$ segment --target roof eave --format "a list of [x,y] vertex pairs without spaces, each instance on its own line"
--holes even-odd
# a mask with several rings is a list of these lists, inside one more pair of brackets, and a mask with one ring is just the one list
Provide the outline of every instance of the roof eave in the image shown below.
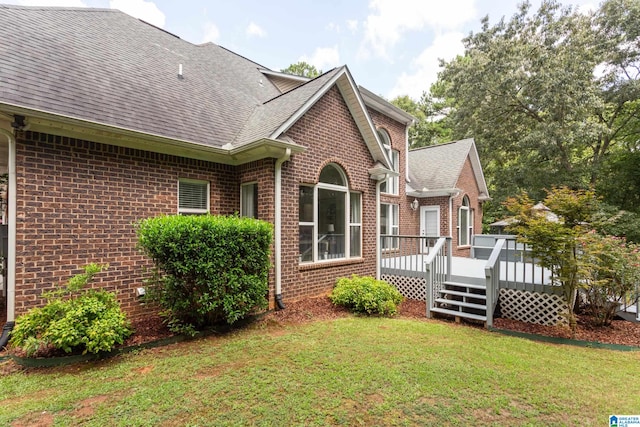
[[360,85],[358,88],[366,105],[408,126],[414,124],[416,120],[414,116],[397,107],[388,101],[365,88]]
[[419,198],[434,197],[441,197],[445,196],[447,197],[452,196],[454,197],[460,194],[462,190],[458,188],[444,188],[442,189],[433,189],[413,190],[407,192],[407,196]]
[[291,142],[266,138],[260,139],[236,148],[232,147],[216,147],[192,141],[176,139],[160,135],[156,135],[120,127],[39,110],[31,108],[4,103],[0,103],[0,111],[10,114],[22,115],[27,118],[28,130],[86,140],[124,147],[231,165],[237,165],[266,158],[280,158],[288,147],[293,155],[305,151],[304,147]]

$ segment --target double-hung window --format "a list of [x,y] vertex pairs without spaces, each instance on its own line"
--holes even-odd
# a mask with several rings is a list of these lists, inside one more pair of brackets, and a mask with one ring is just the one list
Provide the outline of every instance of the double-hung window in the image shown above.
[[178,213],[190,215],[195,214],[204,214],[208,213],[210,209],[209,188],[209,182],[207,181],[187,179],[179,179],[178,186]]
[[[386,204],[382,203],[380,211],[380,234],[383,236],[395,236],[399,235],[399,205],[395,204]],[[398,238],[389,237],[383,237],[382,249],[398,249]]]
[[346,175],[337,164],[329,164],[321,172],[318,183],[314,186],[308,185],[301,185],[299,189],[299,262],[312,262],[335,259],[342,259],[362,256],[362,221],[361,194],[349,191]]

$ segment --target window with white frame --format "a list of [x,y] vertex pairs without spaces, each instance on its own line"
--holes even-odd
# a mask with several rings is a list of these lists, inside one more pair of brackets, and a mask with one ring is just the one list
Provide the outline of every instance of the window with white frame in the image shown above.
[[247,183],[241,185],[240,211],[240,215],[244,217],[254,218],[258,218],[258,183]]
[[[400,157],[399,151],[392,149],[391,140],[388,133],[383,129],[378,129],[378,133],[379,137],[383,143],[383,145],[388,154],[392,164],[392,170],[399,173]],[[399,194],[399,176],[394,176],[389,178],[381,184],[380,189],[382,193],[397,195]]]
[[[383,236],[395,236],[399,235],[399,205],[395,204],[388,204],[382,203],[380,211],[380,234]],[[388,237],[383,237],[382,249],[398,249],[398,238]]]
[[350,192],[346,176],[340,167],[335,164],[328,164],[321,172],[318,183],[314,186],[306,185],[301,185],[299,189],[299,262],[314,262],[324,260],[360,257],[362,252],[362,198],[360,193]]
[[468,196],[465,195],[463,198],[462,203],[458,211],[458,246],[466,246],[470,245],[472,234],[473,236],[473,211],[470,207],[470,202]]
[[209,182],[207,181],[187,179],[179,179],[178,186],[178,213],[190,215],[193,214],[204,214],[208,213],[210,208],[209,189]]

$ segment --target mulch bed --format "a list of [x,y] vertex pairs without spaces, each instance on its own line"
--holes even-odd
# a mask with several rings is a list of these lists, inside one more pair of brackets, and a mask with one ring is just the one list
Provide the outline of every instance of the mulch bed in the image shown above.
[[[345,309],[334,307],[326,296],[310,298],[296,302],[287,303],[286,310],[270,312],[261,321],[275,321],[294,324],[318,320],[328,320],[351,315]],[[579,314],[576,335],[572,338],[578,340],[640,347],[640,324],[623,320],[614,320],[609,327],[597,327],[592,325],[588,316]],[[571,338],[571,330],[566,326],[547,326],[532,324],[504,318],[496,318],[493,323],[495,328],[553,337]],[[429,321],[426,317],[426,305],[424,301],[409,300],[407,299],[399,306],[398,317]],[[448,318],[442,318],[437,321],[454,322]],[[470,323],[470,326],[483,326],[477,323]]]
[[[266,324],[301,324],[316,321],[330,320],[350,316],[350,312],[344,308],[336,307],[331,303],[327,296],[320,296],[286,303],[286,309],[267,312],[258,318],[257,323]],[[591,324],[588,317],[580,315],[578,319],[578,327],[574,339],[579,340],[640,347],[640,324],[622,320],[614,320],[610,327],[596,327]],[[142,318],[135,319],[132,323],[135,333],[122,346],[127,347],[155,341],[173,336],[172,332],[168,330],[161,317],[154,315],[150,315]],[[531,324],[508,319],[498,318],[494,320],[494,328],[562,338],[571,338],[571,332],[567,326],[547,326]],[[426,317],[426,306],[424,301],[406,300],[399,306],[398,317],[424,321],[434,321]],[[11,362],[0,363],[0,374],[11,372],[11,367],[1,366]],[[451,319],[442,318],[435,321],[453,322]],[[482,327],[477,323],[469,323],[474,327]],[[0,357],[7,354],[0,352]]]

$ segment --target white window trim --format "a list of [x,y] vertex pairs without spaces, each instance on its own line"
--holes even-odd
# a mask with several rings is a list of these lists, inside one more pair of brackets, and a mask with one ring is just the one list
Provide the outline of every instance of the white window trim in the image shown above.
[[[349,237],[349,258],[362,258],[363,242],[363,230],[362,219],[363,215],[362,208],[362,200],[363,196],[361,192],[350,191],[348,200],[349,202],[348,216],[349,222],[348,221]],[[355,256],[351,256],[351,250],[350,246],[351,238],[351,227],[358,227],[360,231],[359,235],[360,237],[360,245],[359,243],[360,250],[360,254]],[[351,222],[351,194],[359,194],[360,198],[360,203],[359,214],[358,222]]]
[[[382,212],[382,206],[389,206],[386,219],[387,223],[385,224],[388,231],[387,235],[399,235],[400,220],[399,219],[399,204],[389,203],[381,203],[381,214]],[[390,239],[392,243],[390,247],[384,248],[383,247],[383,251],[392,250],[397,250],[398,248],[399,240],[394,238]],[[397,224],[394,225],[393,221],[394,217],[397,221]],[[382,221],[379,225],[382,226]],[[394,228],[396,232],[394,234]]]
[[[192,179],[184,178],[178,178],[178,191],[177,210],[178,214],[206,214],[210,212],[210,181]],[[181,182],[197,184],[206,184],[206,209],[180,208],[180,184]]]
[[[459,207],[458,211],[457,226],[456,225],[458,236],[458,247],[467,247],[471,246],[471,239],[473,232],[473,211],[470,206],[470,200],[466,194],[463,198],[463,204]],[[463,211],[467,219],[467,226],[464,232],[467,240],[466,244],[462,242],[461,217],[462,219]],[[465,207],[464,203],[465,198],[468,203]]]
[[[313,238],[312,247],[312,260],[308,261],[303,261],[299,258],[299,263],[305,265],[327,263],[349,259],[358,259],[362,257],[362,246],[363,232],[362,223],[360,223],[361,251],[361,255],[352,257],[350,254],[351,250],[350,246],[351,228],[350,230],[351,192],[348,180],[343,170],[339,165],[333,164],[329,164],[324,167],[332,165],[340,172],[346,185],[343,186],[319,182],[314,185],[299,184],[303,187],[313,188],[313,222],[298,222],[298,227],[303,226],[312,226],[313,230],[312,234]],[[345,223],[344,250],[344,257],[339,258],[321,259],[318,252],[318,224],[319,220],[318,215],[318,189],[330,190],[340,192],[345,194],[344,225]],[[360,193],[360,210],[361,216],[360,221],[362,221],[362,193]]]

